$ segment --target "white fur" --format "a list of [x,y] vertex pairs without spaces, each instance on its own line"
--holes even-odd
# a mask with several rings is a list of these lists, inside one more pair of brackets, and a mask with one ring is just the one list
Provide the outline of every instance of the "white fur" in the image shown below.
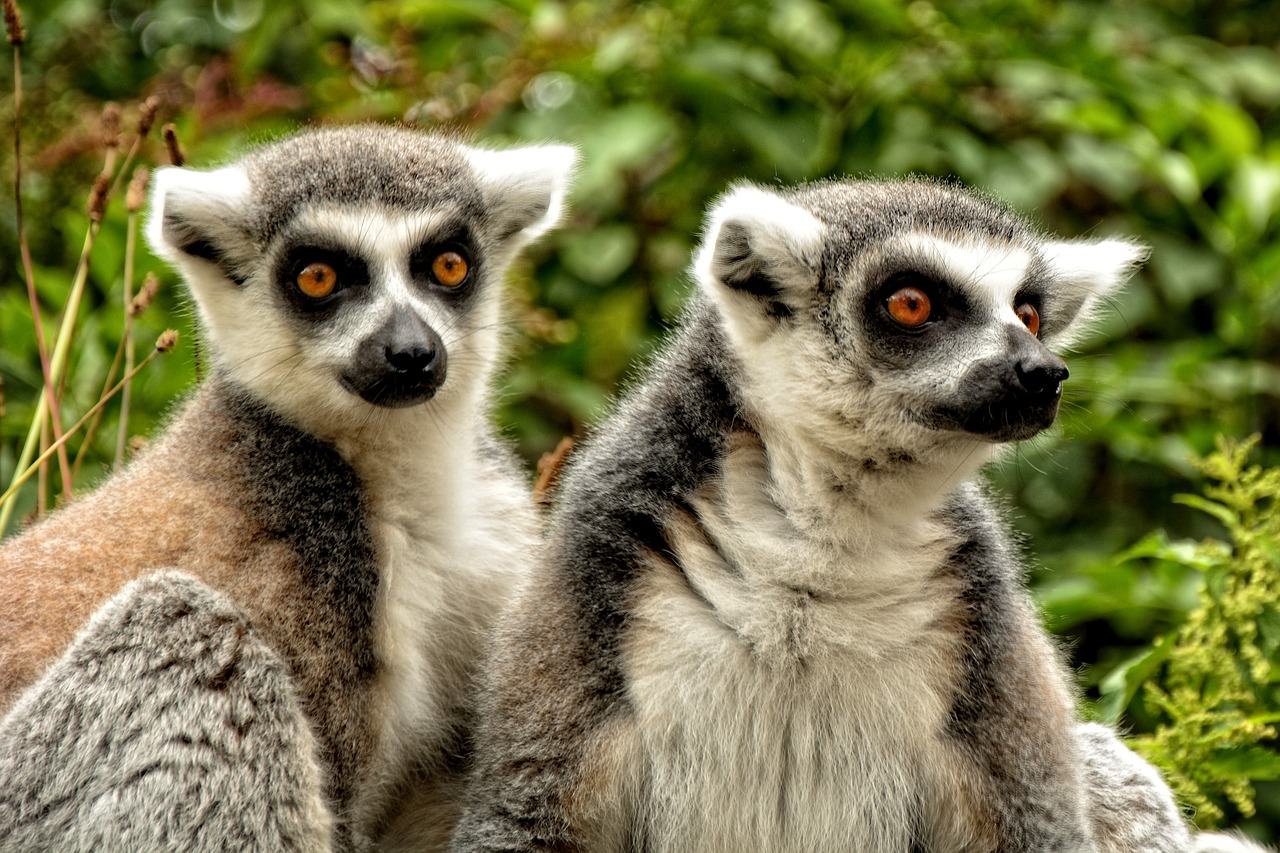
[[[414,757],[436,753],[454,732],[484,635],[536,548],[536,522],[528,495],[482,461],[476,437],[485,433],[484,402],[499,343],[500,288],[492,281],[463,318],[452,318],[410,284],[407,256],[450,218],[448,208],[409,214],[386,210],[321,207],[303,210],[289,227],[296,233],[313,234],[350,247],[368,260],[377,297],[342,329],[326,328],[320,337],[300,336],[285,316],[277,286],[256,276],[243,286],[234,286],[198,260],[187,264],[215,356],[233,378],[308,432],[333,443],[365,487],[381,564],[379,642],[385,703],[377,772],[387,793]],[[448,356],[447,379],[428,403],[403,409],[375,408],[339,384],[338,377],[360,340],[380,327],[394,311],[412,311],[427,321],[443,340]],[[381,807],[377,794],[365,808]]]
[[537,550],[537,523],[528,494],[482,462],[475,441],[475,414],[458,412],[359,435],[338,442],[338,450],[360,475],[369,496],[374,532],[382,562],[379,613],[379,643],[385,704],[379,762],[387,794],[410,758],[437,753],[455,733],[476,661],[480,659],[488,629]]
[[[376,627],[380,663],[379,742],[372,766],[372,786],[363,790],[351,816],[356,826],[375,826],[399,810],[387,848],[421,849],[422,839],[441,833],[431,814],[401,800],[413,774],[433,771],[464,725],[473,674],[493,620],[536,555],[539,524],[524,485],[486,447],[489,382],[501,345],[502,275],[514,249],[557,223],[576,154],[570,147],[546,146],[499,152],[463,148],[482,185],[493,235],[518,225],[504,243],[492,246],[480,269],[487,279],[463,308],[435,302],[410,280],[409,255],[452,219],[448,205],[409,213],[375,205],[302,207],[285,228],[287,235],[310,235],[358,254],[370,266],[367,299],[311,331],[294,319],[276,281],[270,246],[242,285],[231,282],[217,265],[189,255],[164,240],[163,204],[174,197],[206,227],[216,229],[253,204],[252,189],[238,167],[203,173],[182,169],[160,170],[149,234],[158,252],[182,268],[198,307],[214,360],[229,377],[307,433],[332,444],[361,479],[381,572]],[[428,402],[405,408],[377,408],[342,386],[339,378],[364,339],[384,325],[393,312],[413,312],[439,334],[447,354],[447,377]],[[431,791],[417,791],[423,810],[433,807]]]
[[[747,229],[752,251],[778,275],[781,288],[799,291],[814,286],[826,228],[813,215],[770,192],[746,184],[735,188],[713,208],[693,269],[703,290],[718,306],[734,350],[743,361],[745,389],[761,421],[757,426],[775,453],[790,454],[791,462],[783,476],[793,481],[795,496],[828,493],[833,477],[841,477],[852,459],[878,453],[897,443],[915,444],[921,428],[903,419],[896,399],[885,402],[880,391],[850,373],[842,358],[832,352],[829,337],[811,323],[780,324],[765,315],[756,296],[742,296],[720,282],[715,269],[716,249],[726,222]],[[991,456],[971,441],[961,451],[969,457],[968,465],[950,455],[929,467],[930,480],[916,472],[909,482],[887,484],[894,494],[883,496],[891,507],[900,495],[921,494],[934,495],[967,476]],[[922,237],[905,240],[901,249],[938,253],[953,246],[952,262],[969,274],[974,266],[958,245]]]
[[726,226],[747,232],[752,255],[770,267],[766,271],[786,287],[801,289],[816,282],[825,226],[811,214],[776,195],[746,183],[734,188],[716,202],[709,213],[702,244],[694,260],[693,273],[714,301],[722,306],[730,335],[746,343],[757,344],[768,339],[775,325],[759,311],[757,298],[725,286],[718,277],[717,252]]
[[[996,447],[966,435],[939,436],[906,417],[918,395],[949,392],[961,378],[962,370],[935,371],[923,378],[909,371],[879,370],[875,365],[852,367],[843,353],[833,351],[829,335],[812,323],[778,323],[763,315],[756,297],[737,299],[711,275],[710,250],[703,246],[698,263],[703,289],[719,304],[733,348],[742,361],[744,389],[760,421],[756,425],[769,444],[772,456],[790,459],[777,473],[802,507],[829,493],[833,481],[859,488],[863,507],[884,507],[886,512],[915,511],[921,497],[938,499],[992,458]],[[945,239],[925,234],[909,234],[881,248],[883,253],[922,257],[951,272],[980,310],[989,312],[994,322],[979,336],[970,337],[958,357],[970,361],[995,355],[1006,345],[1004,325],[1023,327],[1013,310],[1015,292],[1031,260],[1025,249]],[[895,477],[852,481],[847,474],[851,466],[896,447],[909,448],[919,463]],[[815,250],[806,242],[787,256],[811,255]],[[825,512],[810,507],[806,512],[829,522]],[[806,227],[801,232],[807,240],[821,236]]]
[[1214,833],[1206,833],[1195,836],[1192,853],[1272,853],[1271,849],[1263,846],[1237,833],[1226,834]]
[[1085,240],[1051,241],[1039,247],[1042,257],[1056,276],[1067,282],[1087,287],[1099,296],[1105,296],[1116,290],[1148,256],[1149,248],[1136,242],[1116,238],[1095,241]]
[[[950,643],[955,639],[934,623],[945,600],[929,577],[942,555],[940,532],[918,518],[904,520],[899,528],[868,537],[867,518],[854,528],[827,526],[822,531],[797,529],[793,518],[807,514],[777,482],[761,447],[749,444],[731,451],[721,484],[694,504],[703,529],[678,523],[671,539],[690,586],[674,571],[653,570],[638,609],[627,655],[641,743],[651,777],[647,819],[654,828],[654,849],[719,851],[847,849],[868,853],[901,853],[910,847],[911,828],[902,817],[916,812],[917,801],[961,803],[956,757],[939,736],[948,711]],[[928,814],[927,823],[949,825],[937,840],[937,853],[965,849],[959,806],[954,814]]]
[[[241,287],[225,280],[213,265],[194,260],[184,263],[216,358],[232,377],[308,432],[334,444],[365,486],[381,568],[378,634],[384,700],[375,790],[367,792],[361,808],[375,818],[409,766],[421,757],[437,754],[459,726],[473,668],[481,657],[483,637],[537,548],[536,521],[528,494],[482,460],[476,436],[486,433],[484,400],[499,347],[500,288],[493,282],[461,319],[452,319],[408,282],[407,257],[449,217],[448,209],[409,214],[383,210],[320,208],[302,211],[290,227],[350,246],[369,261],[378,296],[342,329],[327,328],[320,337],[299,336],[285,316],[276,284],[256,276]],[[361,339],[381,326],[392,311],[412,311],[425,319],[442,338],[449,357],[446,381],[428,403],[404,409],[375,408],[338,384],[338,377]]]
[[[651,795],[643,821],[654,828],[653,849],[723,851],[853,850],[862,853],[902,853],[912,847],[910,816],[918,814],[931,852],[981,849],[965,801],[977,792],[967,764],[944,731],[956,685],[956,635],[946,619],[957,593],[937,570],[954,545],[930,518],[937,507],[995,453],[995,445],[972,435],[931,430],[911,419],[912,404],[957,390],[964,366],[1007,352],[1009,327],[1029,335],[1015,312],[1018,295],[1038,258],[1027,246],[975,237],[908,232],[857,256],[833,308],[856,316],[872,282],[856,278],[886,256],[944,274],[979,319],[919,371],[858,361],[860,327],[850,322],[833,334],[806,311],[826,230],[811,215],[767,191],[741,186],[715,208],[694,268],[701,286],[718,307],[740,366],[743,401],[759,440],[735,439],[716,485],[690,502],[697,519],[676,519],[667,534],[684,575],[656,564],[646,575],[628,641],[627,668]],[[800,310],[783,320],[769,315],[761,298],[726,287],[717,274],[726,258],[736,262],[741,235],[716,254],[726,223],[745,231],[753,257]],[[911,458],[893,462],[894,450]]]
[[1101,304],[1115,293],[1149,254],[1148,247],[1132,241],[1111,238],[1099,241],[1079,240],[1048,242],[1040,248],[1040,254],[1051,273],[1056,279],[1054,288],[1070,295],[1080,303],[1079,313],[1065,333],[1055,335],[1053,342],[1057,347],[1068,347],[1087,332]]
[[733,188],[715,203],[708,215],[702,246],[695,259],[694,272],[699,280],[708,281],[715,279],[712,267],[715,247],[721,230],[727,222],[734,222],[749,230],[753,250],[763,258],[790,258],[812,271],[817,270],[826,227],[810,213],[775,194],[748,184],[742,184]]
[[[1019,245],[986,241],[978,237],[955,239],[923,233],[910,233],[893,241],[885,248],[885,252],[930,260],[947,274],[949,280],[962,287],[977,309],[985,311],[999,323],[1023,327],[1015,312],[1017,297],[1033,260],[1027,249]],[[993,349],[988,352],[975,353],[975,358],[994,355],[997,350]],[[993,341],[1000,341],[1004,335],[992,334]]]
[[494,150],[465,147],[464,152],[484,190],[486,200],[492,207],[490,216],[514,215],[525,209],[538,207],[550,200],[543,215],[523,227],[521,243],[532,240],[554,227],[563,215],[569,186],[578,157],[576,148],[560,145],[543,145],[507,150]]
[[213,220],[221,219],[230,211],[241,211],[251,202],[251,188],[246,174],[238,166],[228,166],[212,171],[201,171],[177,167],[164,167],[156,170],[151,179],[151,212],[145,229],[149,244],[158,255],[186,269],[187,256],[178,248],[169,244],[163,235],[164,207],[167,199],[173,198],[186,210]]

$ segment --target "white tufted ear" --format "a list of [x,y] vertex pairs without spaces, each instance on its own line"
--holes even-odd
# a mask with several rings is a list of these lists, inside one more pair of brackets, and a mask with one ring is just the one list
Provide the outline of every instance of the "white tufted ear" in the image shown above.
[[1061,343],[1068,342],[1080,335],[1105,299],[1117,291],[1149,255],[1149,248],[1136,242],[1115,238],[1100,240],[1052,241],[1042,246],[1040,252],[1054,286],[1046,298],[1046,319],[1052,326],[1045,330],[1045,338]]
[[501,151],[465,147],[465,153],[476,175],[489,208],[487,213],[502,239],[517,236],[520,243],[531,241],[555,226],[563,215],[566,198],[578,158],[577,150],[567,145],[525,146]]
[[719,299],[731,293],[751,298],[746,305],[758,304],[761,315],[789,314],[794,301],[816,282],[820,266],[825,226],[811,214],[774,193],[749,184],[740,184],[717,200],[710,213],[702,244],[695,259],[694,271],[701,284]]
[[175,264],[182,265],[196,259],[214,264],[230,279],[241,281],[239,267],[254,255],[246,220],[252,201],[247,175],[238,167],[228,167],[208,172],[184,168],[166,167],[157,171],[152,181],[151,210],[147,230],[148,241],[157,255]]

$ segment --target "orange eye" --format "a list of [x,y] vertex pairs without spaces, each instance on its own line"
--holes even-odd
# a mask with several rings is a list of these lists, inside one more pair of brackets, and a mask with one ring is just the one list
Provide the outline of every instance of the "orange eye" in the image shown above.
[[307,265],[297,276],[296,283],[298,290],[307,297],[314,299],[322,299],[332,294],[338,284],[338,276],[334,268],[324,262],[314,262]]
[[462,255],[454,251],[445,251],[435,257],[432,263],[432,272],[437,282],[446,287],[457,287],[466,280],[469,270],[468,262]]
[[1027,328],[1034,335],[1038,335],[1040,324],[1040,318],[1038,312],[1035,307],[1028,303],[1024,303],[1016,307],[1015,312],[1018,318]]
[[892,294],[888,299],[886,304],[890,316],[901,325],[908,328],[918,328],[922,326],[930,319],[932,308],[929,296],[923,291],[914,287],[903,287]]

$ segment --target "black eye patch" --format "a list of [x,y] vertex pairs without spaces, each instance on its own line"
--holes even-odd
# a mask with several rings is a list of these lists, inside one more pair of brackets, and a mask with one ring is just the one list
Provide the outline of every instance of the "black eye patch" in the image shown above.
[[[959,288],[955,287],[944,277],[935,274],[929,270],[904,268],[885,272],[879,278],[881,283],[870,290],[868,317],[876,318],[893,330],[915,334],[945,320],[963,318],[969,312],[969,304]],[[911,308],[925,313],[908,319],[899,312],[904,300],[897,297],[909,292]],[[924,301],[923,307],[918,303],[921,296]]]
[[[370,280],[369,265],[356,254],[344,249],[321,243],[300,242],[290,246],[281,256],[276,268],[277,284],[287,301],[303,314],[326,318],[341,304],[366,291]],[[316,298],[307,294],[304,282],[316,265],[325,265],[333,270],[336,280],[331,292],[321,298]]]
[[[465,304],[475,292],[480,276],[482,261],[471,232],[465,225],[458,223],[452,227],[433,234],[412,251],[409,257],[409,275],[416,286],[433,295],[441,295],[451,304]],[[443,257],[449,259],[444,267],[440,264]]]

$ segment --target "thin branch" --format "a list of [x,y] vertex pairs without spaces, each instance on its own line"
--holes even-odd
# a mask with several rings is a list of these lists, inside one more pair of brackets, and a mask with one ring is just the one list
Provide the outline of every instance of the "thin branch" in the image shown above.
[[[124,313],[121,345],[124,349],[125,369],[126,377],[134,367],[134,350],[132,336],[132,320],[133,282],[137,229],[137,211],[141,204],[141,197],[146,180],[146,171],[140,170],[141,175],[135,175],[129,187],[123,298]],[[118,469],[124,464],[128,432],[128,421],[131,405],[132,385],[127,382],[122,390],[113,468]]]
[[[133,322],[146,310],[153,300],[160,286],[159,279],[153,272],[149,272],[145,277],[141,288],[128,305],[126,325],[131,331]],[[100,410],[86,431],[73,465],[73,478],[77,475],[87,455],[100,424],[102,411]],[[131,334],[122,336],[98,398],[105,396],[113,384],[124,355],[126,340],[132,342]]]
[[177,340],[177,331],[169,330],[161,335],[151,353],[94,405],[69,431],[18,474],[4,494],[0,495],[0,503],[11,506],[17,491],[69,438],[77,432],[111,400],[117,393],[158,355],[171,351]]
[[[60,383],[67,362],[76,319],[87,281],[90,255],[93,243],[100,226],[100,220],[90,222],[76,273],[55,344],[50,364],[50,384]],[[24,471],[30,463],[39,440],[40,424],[48,417],[51,406],[47,393],[38,399],[35,413],[22,450],[15,465],[15,472]],[[15,503],[13,496],[14,489],[10,488],[6,493],[9,497],[0,500],[0,531],[5,530],[11,518]],[[56,441],[54,447],[62,447],[64,442]]]
[[[22,201],[21,114],[22,99],[21,46],[26,37],[15,2],[7,0],[4,7],[5,23],[13,49],[14,77],[14,132],[15,214],[20,254],[40,362],[43,383],[48,409],[52,416],[52,424],[55,440],[62,435],[60,412],[54,387],[40,313],[29,246],[26,236]],[[65,492],[72,489],[71,470],[64,450],[57,455]],[[5,527],[0,523],[0,532]]]

